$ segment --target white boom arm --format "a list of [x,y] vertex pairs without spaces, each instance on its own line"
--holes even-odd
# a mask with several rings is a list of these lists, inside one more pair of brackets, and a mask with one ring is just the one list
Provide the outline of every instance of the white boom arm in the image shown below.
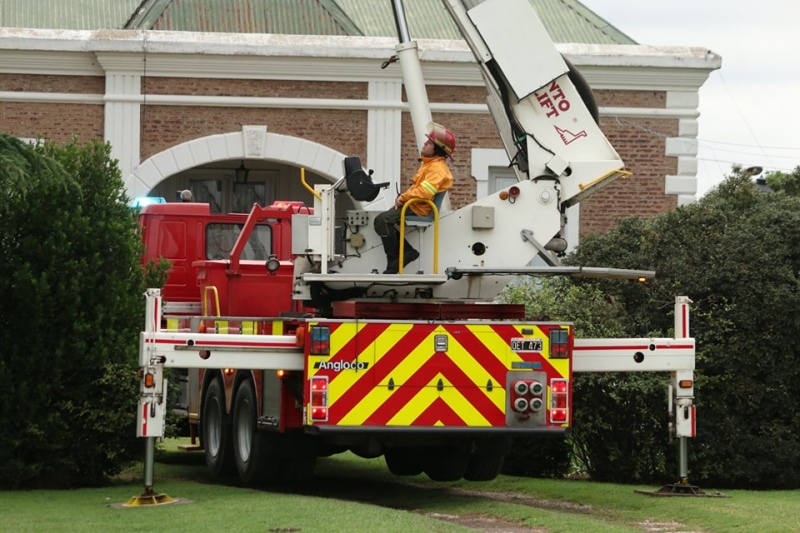
[[[537,196],[535,221],[536,231],[531,231],[526,238],[548,263],[558,263],[551,252],[561,252],[566,244],[563,240],[564,211],[598,189],[629,173],[623,170],[624,164],[601,130],[590,107],[595,108],[591,90],[581,76],[570,67],[557,50],[529,0],[441,0],[473,52],[481,71],[488,93],[487,104],[519,181],[533,180],[537,185],[531,192]],[[401,43],[397,48],[417,139],[430,115],[415,44],[408,37],[401,0],[393,0]]]
[[[414,230],[410,241],[422,256],[412,272],[425,272],[430,278],[401,279],[395,276],[384,279],[371,274],[383,271],[386,257],[379,237],[374,233],[372,222],[376,213],[349,211],[347,224],[335,221],[335,189],[317,186],[314,217],[309,217],[307,244],[295,252],[311,260],[296,264],[297,289],[293,297],[299,300],[309,300],[308,283],[324,283],[329,289],[374,288],[369,297],[389,292],[399,298],[413,297],[418,288],[431,298],[492,300],[513,277],[516,271],[525,270],[537,257],[550,266],[559,266],[558,254],[568,246],[563,237],[566,208],[625,173],[621,160],[600,129],[585,101],[592,99],[590,90],[557,51],[529,0],[441,0],[474,53],[487,87],[489,108],[519,181],[515,186],[480,199],[456,211],[441,213],[437,242],[435,230]],[[401,0],[392,0],[400,41],[396,48],[418,144],[431,116],[416,45],[410,39]],[[345,239],[343,253],[334,253],[334,228],[338,225],[359,238]],[[645,272],[628,277],[653,276]],[[402,284],[402,291],[390,287]],[[442,258],[438,269],[436,257]]]
[[602,185],[628,173],[620,171],[624,164],[602,132],[589,106],[594,107],[590,89],[576,71],[570,67],[555,47],[529,0],[442,0],[475,55],[489,92],[488,103],[510,159],[514,164],[520,179],[553,179],[560,185],[560,197],[556,208],[573,205]]

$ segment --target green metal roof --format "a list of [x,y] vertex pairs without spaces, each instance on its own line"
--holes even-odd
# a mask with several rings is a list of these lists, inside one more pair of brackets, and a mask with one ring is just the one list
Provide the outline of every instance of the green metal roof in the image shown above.
[[0,27],[80,30],[111,29],[122,28],[141,2],[141,0],[0,0]]
[[[554,41],[564,43],[613,44],[636,44],[635,41],[592,12],[577,0],[529,0],[534,7]],[[403,0],[411,38],[420,39],[462,39],[456,28],[447,15],[444,7],[440,1],[430,0]],[[376,36],[397,36],[390,0],[331,0],[339,5],[342,9],[359,28],[363,35]]]
[[355,27],[347,27],[346,15],[335,11],[336,6],[325,7],[328,2],[319,0],[207,0],[170,0],[159,2],[165,5],[159,18],[151,23],[138,26],[160,30],[240,33],[262,33],[312,35],[339,35],[358,34]]
[[[397,36],[390,0],[0,0],[0,27],[70,29],[91,29],[128,28],[181,31],[315,35],[339,35],[389,37]],[[611,44],[637,44],[632,39],[592,12],[577,0],[529,0],[534,6],[554,41],[564,43]],[[409,29],[413,39],[461,39],[440,0],[403,0]]]
[[[447,14],[443,4],[440,0],[403,0],[404,8],[411,37],[415,39],[462,39],[456,27]],[[393,12],[391,0],[334,0],[350,17],[361,30],[364,35],[379,37],[397,37],[397,32]]]
[[607,21],[590,10],[577,0],[530,0],[548,31],[553,41],[561,43],[606,44],[638,44],[634,40],[613,26]]

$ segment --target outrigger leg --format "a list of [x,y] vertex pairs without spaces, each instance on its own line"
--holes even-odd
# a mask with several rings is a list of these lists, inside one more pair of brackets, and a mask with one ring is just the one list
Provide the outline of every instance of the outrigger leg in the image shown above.
[[[669,406],[669,412],[672,419],[670,426],[671,434],[677,438],[678,458],[678,482],[664,485],[656,491],[648,491],[638,490],[634,492],[656,496],[683,496],[728,497],[720,493],[708,494],[698,487],[689,483],[688,476],[688,439],[696,436],[696,412],[693,403],[694,374],[693,370],[682,369],[672,372],[668,396]],[[683,338],[689,338],[689,305],[692,301],[687,297],[681,296],[676,298],[675,311],[675,336],[677,341]]]
[[144,492],[138,496],[130,498],[122,507],[131,507],[161,505],[173,503],[177,501],[164,493],[158,494],[154,493],[154,467],[155,437],[147,437],[145,440],[144,481]]
[[[167,381],[163,375],[164,359],[150,355],[150,350],[140,350],[140,396],[137,417],[137,437],[145,437],[144,482],[144,491],[141,495],[130,498],[122,507],[134,507],[170,504],[178,501],[165,494],[155,494],[154,489],[154,461],[156,439],[164,436],[167,393]],[[148,346],[146,334],[158,331],[161,321],[161,298],[159,289],[149,289],[145,294],[147,298],[145,333],[143,334],[145,346]]]

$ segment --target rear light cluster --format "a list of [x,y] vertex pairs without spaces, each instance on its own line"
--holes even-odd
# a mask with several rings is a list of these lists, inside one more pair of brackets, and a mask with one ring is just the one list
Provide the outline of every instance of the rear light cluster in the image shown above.
[[327,326],[312,326],[310,333],[310,353],[314,355],[330,355],[330,328]]
[[562,359],[565,358],[569,358],[569,330],[560,328],[550,330],[549,336],[550,346],[550,357]]
[[569,385],[567,379],[551,379],[550,386],[551,390],[550,411],[550,422],[556,424],[564,424],[568,423],[569,402]]
[[520,379],[513,382],[512,387],[512,398],[511,405],[514,411],[518,413],[536,412],[540,410],[544,407],[544,398],[543,400],[544,387],[540,381],[536,380],[524,380]]
[[320,376],[310,378],[310,417],[312,422],[318,422],[327,421],[328,417],[328,376]]

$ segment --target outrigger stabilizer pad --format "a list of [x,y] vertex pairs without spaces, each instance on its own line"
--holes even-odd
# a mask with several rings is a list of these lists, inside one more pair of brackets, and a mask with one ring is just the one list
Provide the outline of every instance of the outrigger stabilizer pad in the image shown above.
[[165,494],[157,494],[147,491],[141,495],[130,498],[126,503],[122,504],[122,507],[134,507],[155,506],[171,504],[180,502],[180,500],[174,499]]
[[717,498],[728,498],[729,496],[719,492],[709,493],[704,492],[699,486],[692,485],[687,482],[679,482],[677,483],[663,485],[661,488],[654,491],[640,490],[636,490],[633,492],[650,496],[669,496],[667,497],[678,496],[708,497]]

